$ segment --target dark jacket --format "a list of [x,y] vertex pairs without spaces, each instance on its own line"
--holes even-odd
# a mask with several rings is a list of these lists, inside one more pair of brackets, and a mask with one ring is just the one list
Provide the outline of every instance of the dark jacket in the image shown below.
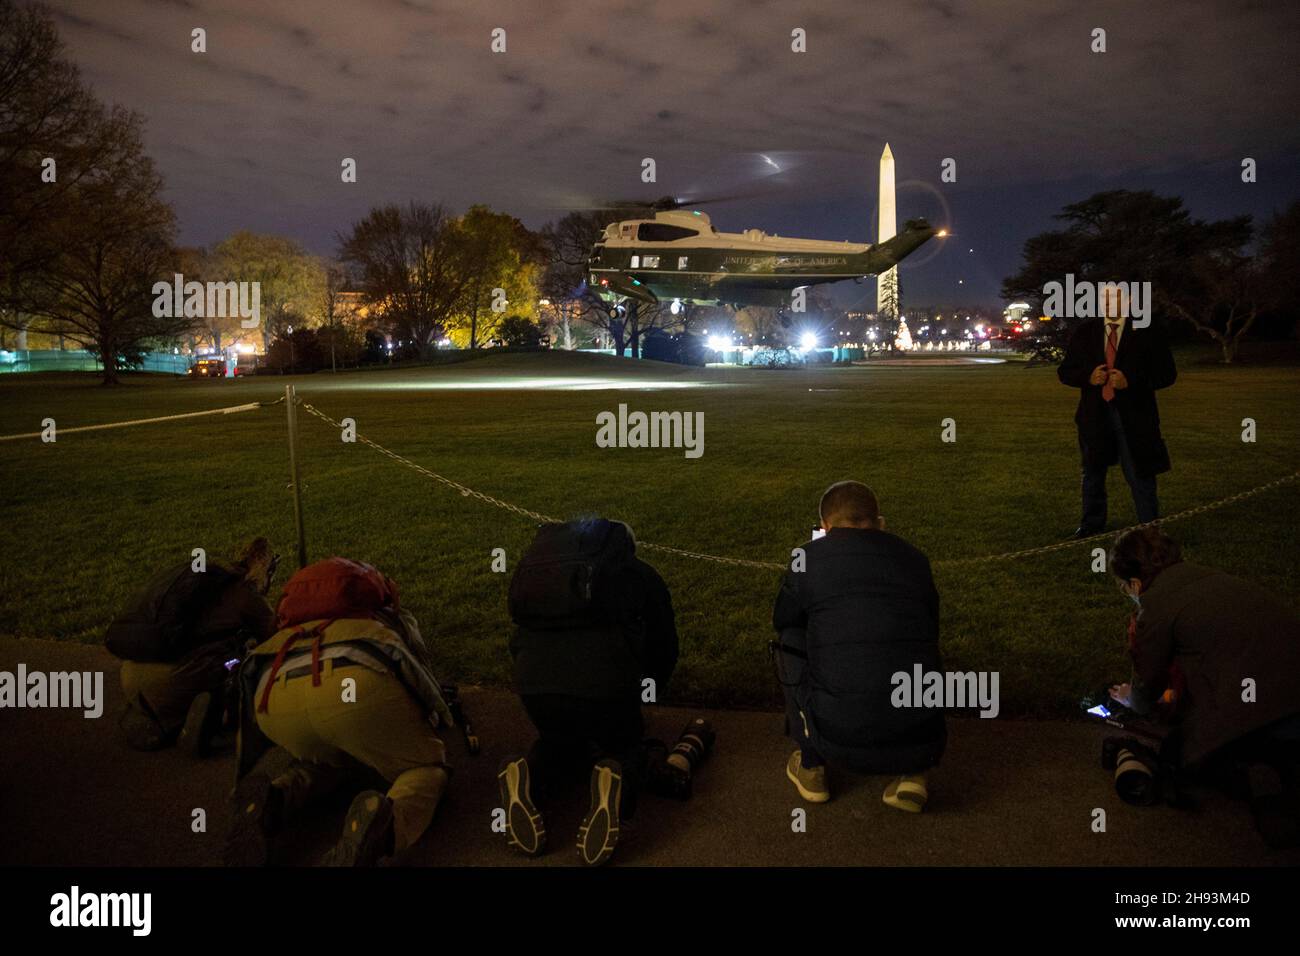
[[[1162,334],[1154,324],[1144,329],[1134,329],[1126,319],[1116,354],[1115,366],[1127,379],[1128,387],[1116,391],[1112,403],[1118,411],[1138,474],[1147,477],[1169,471],[1171,466],[1168,452],[1161,434],[1155,391],[1173,385],[1177,374],[1172,354]],[[1058,373],[1061,383],[1081,390],[1075,420],[1085,464],[1095,467],[1114,465],[1118,462],[1118,448],[1109,423],[1101,386],[1089,384],[1089,379],[1096,366],[1105,364],[1105,347],[1102,318],[1085,320],[1074,330]]]
[[787,572],[775,605],[773,622],[782,643],[794,651],[779,653],[787,696],[793,737],[808,740],[827,761],[861,773],[913,773],[937,764],[947,742],[943,710],[893,707],[891,676],[900,671],[910,674],[918,663],[925,672],[942,670],[938,639],[938,599],[927,556],[898,537],[883,531],[836,528],[820,539],[805,544],[806,570]]
[[596,586],[602,597],[601,605],[612,610],[587,626],[552,629],[536,626],[516,626],[508,646],[514,659],[516,688],[521,695],[555,694],[597,700],[639,699],[642,679],[653,678],[658,696],[664,694],[678,657],[678,639],[670,593],[662,577],[648,564],[635,557]]
[[[158,572],[112,621],[105,636],[107,647],[121,658],[142,661],[180,662],[205,653],[216,645],[230,645],[237,657],[245,641],[260,642],[274,632],[275,615],[265,599],[246,578],[242,566],[213,561],[202,575],[192,571],[188,560]],[[180,604],[166,595],[189,594],[188,599]],[[200,582],[187,592],[185,584]]]
[[[1177,710],[1181,717],[1184,764],[1195,765],[1220,747],[1279,720],[1300,713],[1300,618],[1270,592],[1238,577],[1184,561],[1162,570],[1142,596],[1131,651],[1134,667],[1135,705],[1141,710],[1169,687],[1171,664],[1180,671],[1183,689]],[[1243,701],[1243,680],[1255,681],[1255,702]]]

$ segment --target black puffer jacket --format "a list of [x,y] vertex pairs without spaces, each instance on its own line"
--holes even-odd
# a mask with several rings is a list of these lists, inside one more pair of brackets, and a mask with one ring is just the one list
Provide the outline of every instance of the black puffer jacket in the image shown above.
[[828,762],[862,773],[915,773],[937,764],[946,743],[945,718],[941,709],[895,708],[891,702],[893,673],[942,670],[938,642],[938,598],[927,557],[899,537],[882,531],[839,528],[806,545],[806,569],[787,573],[775,605],[774,625],[786,650],[779,651],[792,734],[797,741],[808,740]]

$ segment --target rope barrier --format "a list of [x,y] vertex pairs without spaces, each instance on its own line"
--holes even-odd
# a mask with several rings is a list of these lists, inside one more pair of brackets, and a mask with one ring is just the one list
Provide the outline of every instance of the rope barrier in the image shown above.
[[[1146,526],[1168,523],[1206,512],[1287,484],[1300,478],[1300,470],[1260,486],[1147,523],[1029,549],[969,558],[939,560],[931,563],[933,567],[950,567],[1025,557],[1073,548],[1103,539],[1112,540],[1120,534]],[[539,522],[554,523],[561,519],[533,511],[475,490],[424,467],[357,433],[356,440],[374,449],[392,460],[448,487],[465,497],[471,497],[490,505]],[[787,564],[758,561],[723,556],[637,541],[638,547],[677,556],[727,565],[765,570],[785,571]],[[342,425],[310,404],[302,403],[303,409],[323,422],[341,430]]]
[[[70,428],[58,428],[55,434],[59,436],[74,433],[96,431],[219,414],[233,414],[271,406],[281,403],[284,399],[280,398],[269,402],[258,402],[188,413],[120,422]],[[43,437],[44,432],[38,432],[0,436],[0,442]]]

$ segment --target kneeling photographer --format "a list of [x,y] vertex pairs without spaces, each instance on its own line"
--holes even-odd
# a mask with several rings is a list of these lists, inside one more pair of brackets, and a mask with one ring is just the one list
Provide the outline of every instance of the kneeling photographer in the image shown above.
[[[1109,697],[1166,731],[1158,770],[1221,784],[1232,796],[1248,797],[1259,833],[1274,847],[1300,844],[1300,621],[1292,609],[1267,589],[1225,573],[1182,560],[1180,545],[1156,527],[1144,527],[1122,534],[1109,553],[1109,566],[1122,591],[1139,607],[1129,623],[1129,650],[1133,665],[1132,682],[1111,687]],[[1124,761],[1128,750],[1112,743],[1116,761]]]

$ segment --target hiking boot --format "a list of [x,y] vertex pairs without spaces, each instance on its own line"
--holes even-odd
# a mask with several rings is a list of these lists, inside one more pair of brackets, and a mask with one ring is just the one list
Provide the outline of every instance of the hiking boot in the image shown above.
[[584,865],[594,866],[602,864],[610,858],[619,839],[623,775],[621,764],[616,760],[604,759],[596,763],[591,772],[591,805],[578,831],[577,848]]
[[381,858],[392,855],[394,847],[393,839],[394,833],[392,802],[387,796],[374,790],[362,791],[355,797],[345,817],[343,831],[339,841],[323,858],[322,865],[341,867],[370,867],[376,865]]
[[882,797],[882,802],[894,808],[913,813],[920,813],[924,808],[928,799],[928,793],[925,774],[901,775],[888,785]]
[[829,801],[831,797],[826,781],[825,767],[807,768],[802,766],[801,751],[795,750],[787,762],[787,777],[794,783],[802,799],[815,803],[823,803]]
[[184,752],[195,757],[206,757],[212,752],[212,740],[221,720],[221,714],[210,692],[205,691],[199,693],[191,703],[182,729],[177,740],[178,747]]
[[505,823],[509,846],[528,856],[539,856],[544,849],[546,836],[543,818],[532,799],[530,771],[526,759],[520,756],[504,760],[498,774],[501,804],[505,811]]
[[260,867],[268,864],[271,840],[281,826],[284,809],[284,795],[282,790],[274,786],[269,776],[260,773],[247,776],[238,784],[233,797],[233,818],[226,844],[224,858],[226,866]]

